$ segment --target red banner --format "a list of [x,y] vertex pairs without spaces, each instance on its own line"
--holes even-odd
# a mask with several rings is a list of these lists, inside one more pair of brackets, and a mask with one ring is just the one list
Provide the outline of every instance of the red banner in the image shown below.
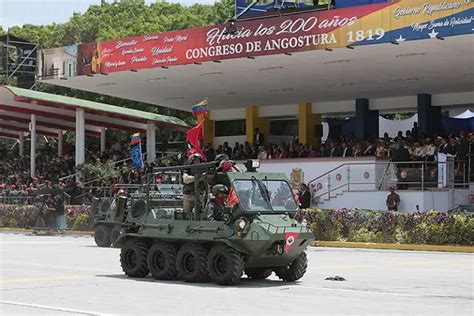
[[337,47],[343,47],[347,41],[342,39],[335,30],[357,24],[361,18],[377,11],[389,5],[390,3],[351,8],[307,13],[281,17],[241,22],[237,22],[236,26],[238,30],[236,34],[232,35],[226,33],[228,25],[221,25],[127,38],[118,40],[102,41],[97,44],[93,53],[88,46],[87,54],[92,56],[81,56],[85,61],[83,67],[90,64],[91,71],[82,70],[80,74],[95,73],[105,73],[128,70],[194,63],[232,58],[249,57]]

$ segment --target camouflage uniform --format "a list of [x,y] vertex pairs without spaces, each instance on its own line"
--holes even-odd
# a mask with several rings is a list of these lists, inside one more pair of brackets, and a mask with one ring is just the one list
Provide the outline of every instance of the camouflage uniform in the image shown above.
[[208,220],[213,221],[223,221],[227,219],[229,212],[227,207],[226,206],[225,199],[220,202],[219,202],[214,198],[212,198],[208,204],[206,208],[206,212]]

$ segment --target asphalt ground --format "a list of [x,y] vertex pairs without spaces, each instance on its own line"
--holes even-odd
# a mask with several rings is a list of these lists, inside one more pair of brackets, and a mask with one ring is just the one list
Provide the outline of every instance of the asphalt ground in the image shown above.
[[[304,279],[294,283],[281,282],[273,274],[269,280],[255,281],[244,278],[238,286],[224,287],[211,284],[191,284],[178,281],[156,281],[150,277],[143,279],[130,279],[122,273],[119,261],[119,249],[97,247],[90,236],[31,236],[24,234],[2,233],[0,237],[0,315],[193,315],[310,315],[474,315],[474,291],[473,280],[474,254],[409,251],[330,248],[308,248],[309,267]],[[343,276],[347,281],[329,281],[324,278],[337,276]]]

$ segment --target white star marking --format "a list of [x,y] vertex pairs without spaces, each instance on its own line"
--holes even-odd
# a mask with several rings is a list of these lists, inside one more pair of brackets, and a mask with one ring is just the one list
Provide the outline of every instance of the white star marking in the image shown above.
[[431,33],[428,33],[428,35],[429,35],[431,39],[436,39],[439,33],[440,32],[435,32],[434,28]]
[[402,42],[406,41],[406,39],[402,37],[401,33],[399,37],[399,38],[396,39],[396,42]]

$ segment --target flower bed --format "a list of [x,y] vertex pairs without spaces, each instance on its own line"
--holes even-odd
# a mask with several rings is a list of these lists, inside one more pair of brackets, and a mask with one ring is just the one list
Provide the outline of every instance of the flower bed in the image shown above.
[[306,220],[313,231],[317,240],[387,243],[422,244],[439,245],[474,245],[474,216],[470,214],[459,214],[433,211],[406,213],[379,211],[368,211],[352,209],[317,209],[300,211],[296,216],[299,221]]
[[66,212],[67,216],[66,219],[68,228],[75,230],[88,230],[91,226],[94,220],[90,205],[70,205],[65,207]]
[[[38,213],[38,209],[32,205],[6,205],[0,204],[0,226],[14,228],[29,228],[35,226]],[[68,229],[79,230],[89,229],[93,222],[93,217],[91,213],[91,205],[70,205],[65,207],[65,212]]]
[[0,204],[0,225],[5,227],[20,228],[26,228],[34,226],[35,221],[38,213],[35,207],[31,205],[8,205]]

